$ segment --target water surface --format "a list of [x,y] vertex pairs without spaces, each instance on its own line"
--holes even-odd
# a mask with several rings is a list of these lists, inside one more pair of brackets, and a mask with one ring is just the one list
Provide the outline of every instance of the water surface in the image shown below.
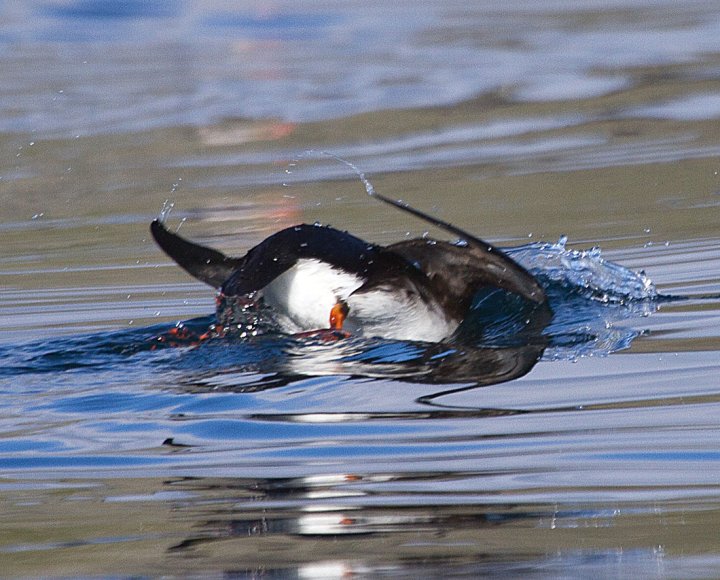
[[[714,577],[720,562],[719,360],[720,296],[720,139],[720,14],[714,2],[655,1],[495,3],[346,3],[109,2],[59,1],[3,4],[0,32],[0,446],[0,558],[6,576],[202,576],[335,577],[349,576]],[[329,343],[271,334],[203,342],[169,340],[178,324],[198,333],[213,323],[214,294],[170,263],[153,244],[147,227],[169,197],[176,203],[171,222],[186,236],[229,253],[242,253],[272,232],[295,223],[321,221],[382,244],[424,234],[427,226],[370,200],[353,172],[318,151],[332,151],[361,167],[378,191],[406,201],[502,246],[526,246],[515,253],[552,288],[556,316],[533,341],[504,344],[512,317],[462,347],[354,340]]]

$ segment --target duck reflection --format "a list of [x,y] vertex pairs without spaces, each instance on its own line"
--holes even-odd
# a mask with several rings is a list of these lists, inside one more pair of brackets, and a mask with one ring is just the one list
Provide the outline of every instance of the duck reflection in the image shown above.
[[[428,384],[460,384],[474,388],[511,381],[527,374],[542,357],[546,345],[538,338],[538,343],[485,347],[456,344],[428,344],[362,340],[328,344],[322,340],[302,340],[276,337],[255,341],[255,347],[264,351],[262,360],[238,363],[232,352],[237,352],[239,358],[247,354],[244,343],[233,346],[228,341],[204,344],[186,357],[189,373],[178,380],[177,387],[186,392],[225,392],[248,393],[283,387],[308,378],[325,376],[354,377]],[[206,368],[202,361],[213,361],[214,369],[197,372],[191,369]]]
[[[421,472],[397,474],[331,474],[271,479],[180,479],[166,482],[166,486],[193,494],[198,500],[179,502],[174,511],[178,517],[184,514],[192,520],[194,532],[167,549],[173,557],[196,557],[206,552],[226,553],[230,546],[235,561],[251,567],[255,561],[266,570],[278,567],[288,571],[285,555],[294,554],[293,565],[301,569],[329,562],[344,563],[339,569],[355,569],[366,559],[407,565],[417,558],[427,558],[427,549],[440,559],[453,558],[460,549],[466,558],[470,551],[476,556],[485,555],[488,532],[497,538],[516,533],[519,526],[573,528],[579,525],[607,526],[612,524],[613,515],[604,511],[559,509],[553,504],[532,505],[508,502],[478,502],[468,491],[428,505],[419,490],[425,486],[442,485],[455,480],[468,485],[482,481],[483,473]],[[299,562],[298,554],[306,555]]]

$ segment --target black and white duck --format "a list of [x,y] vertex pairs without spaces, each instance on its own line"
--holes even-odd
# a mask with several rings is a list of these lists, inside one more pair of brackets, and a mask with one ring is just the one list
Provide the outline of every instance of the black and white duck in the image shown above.
[[241,304],[261,304],[272,310],[274,319],[285,333],[299,333],[328,329],[358,335],[427,342],[439,342],[451,337],[469,313],[478,292],[489,289],[500,289],[517,295],[530,305],[548,311],[546,294],[536,278],[496,247],[448,223],[428,215],[405,204],[373,192],[373,197],[413,215],[458,237],[458,242],[454,243],[425,238],[414,239],[383,246],[367,242],[349,233],[326,226],[302,224],[284,229],[270,236],[241,257],[229,257],[218,251],[193,243],[168,230],[159,219],[151,223],[152,235],[161,248],[192,276],[218,289],[223,302],[236,301]]

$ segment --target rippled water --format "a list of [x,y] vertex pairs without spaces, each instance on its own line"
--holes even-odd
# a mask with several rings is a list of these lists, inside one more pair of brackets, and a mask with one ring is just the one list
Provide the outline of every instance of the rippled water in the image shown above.
[[[59,0],[3,4],[0,10],[0,511],[0,558],[3,576],[37,576],[438,577],[495,575],[535,577],[715,577],[720,566],[720,408],[720,196],[720,43],[720,13],[714,1],[517,2],[338,3],[134,2]],[[460,341],[439,345],[372,340],[288,337],[275,333],[196,340],[213,323],[214,293],[189,278],[154,246],[147,227],[169,198],[175,202],[172,224],[192,239],[237,255],[284,226],[319,220],[381,244],[424,234],[425,225],[369,199],[353,172],[319,150],[348,158],[369,176],[375,188],[505,247],[538,276],[549,292],[555,316],[523,334],[513,305],[501,296],[481,297]]]

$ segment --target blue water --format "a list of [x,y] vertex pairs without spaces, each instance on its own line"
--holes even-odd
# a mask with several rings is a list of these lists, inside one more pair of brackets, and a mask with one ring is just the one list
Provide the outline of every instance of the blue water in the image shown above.
[[[338,557],[327,543],[305,563],[291,566],[305,574],[376,573],[398,560],[372,540],[380,537],[403,556],[402,573],[438,574],[437,564],[420,556],[426,549],[438,551],[457,575],[526,573],[545,578],[576,564],[584,575],[661,567],[660,577],[696,566],[705,571],[718,563],[714,556],[677,559],[651,545],[628,552],[617,547],[574,548],[546,554],[542,539],[551,531],[595,530],[604,546],[626,527],[673,531],[675,519],[711,510],[717,482],[716,422],[718,358],[711,352],[624,355],[638,339],[654,335],[648,328],[666,307],[716,306],[719,299],[678,287],[676,297],[658,291],[647,276],[603,258],[599,250],[572,251],[558,244],[536,243],[507,250],[543,280],[555,316],[528,335],[506,295],[480,298],[473,325],[446,345],[348,338],[339,340],[287,336],[271,330],[251,337],[228,336],[197,340],[214,322],[214,315],[142,327],[21,341],[0,345],[0,470],[5,477],[0,486],[26,517],[33,505],[68,525],[77,515],[63,515],[63,504],[104,522],[100,532],[88,527],[48,540],[14,540],[2,547],[2,554],[48,554],[102,545],[120,548],[159,541],[167,545],[156,554],[168,569],[188,571],[193,557],[202,571],[234,567],[218,549],[228,542],[245,574],[254,569],[254,552],[277,540],[295,555],[320,538],[351,541],[338,547],[359,552]],[[474,554],[475,545],[500,533],[504,553],[483,558]],[[284,558],[261,558],[279,578],[289,574]],[[154,506],[169,506],[175,516],[155,524]],[[116,505],[125,509],[125,519],[102,515]],[[131,533],[146,519],[153,532]]]
[[[541,578],[636,577],[715,577],[720,566],[720,461],[720,308],[718,38],[720,15],[716,1],[629,0],[466,2],[234,2],[36,0],[0,3],[0,534],[0,569],[5,577],[475,577],[484,575]],[[507,294],[478,295],[475,312],[450,342],[431,344],[327,336],[294,337],[263,327],[261,333],[200,339],[215,322],[213,291],[191,280],[154,245],[146,227],[167,198],[175,201],[182,234],[236,256],[283,227],[319,220],[381,245],[423,234],[424,225],[368,199],[354,174],[325,151],[349,160],[382,191],[503,247],[540,278],[551,300],[552,319],[522,310]]]

